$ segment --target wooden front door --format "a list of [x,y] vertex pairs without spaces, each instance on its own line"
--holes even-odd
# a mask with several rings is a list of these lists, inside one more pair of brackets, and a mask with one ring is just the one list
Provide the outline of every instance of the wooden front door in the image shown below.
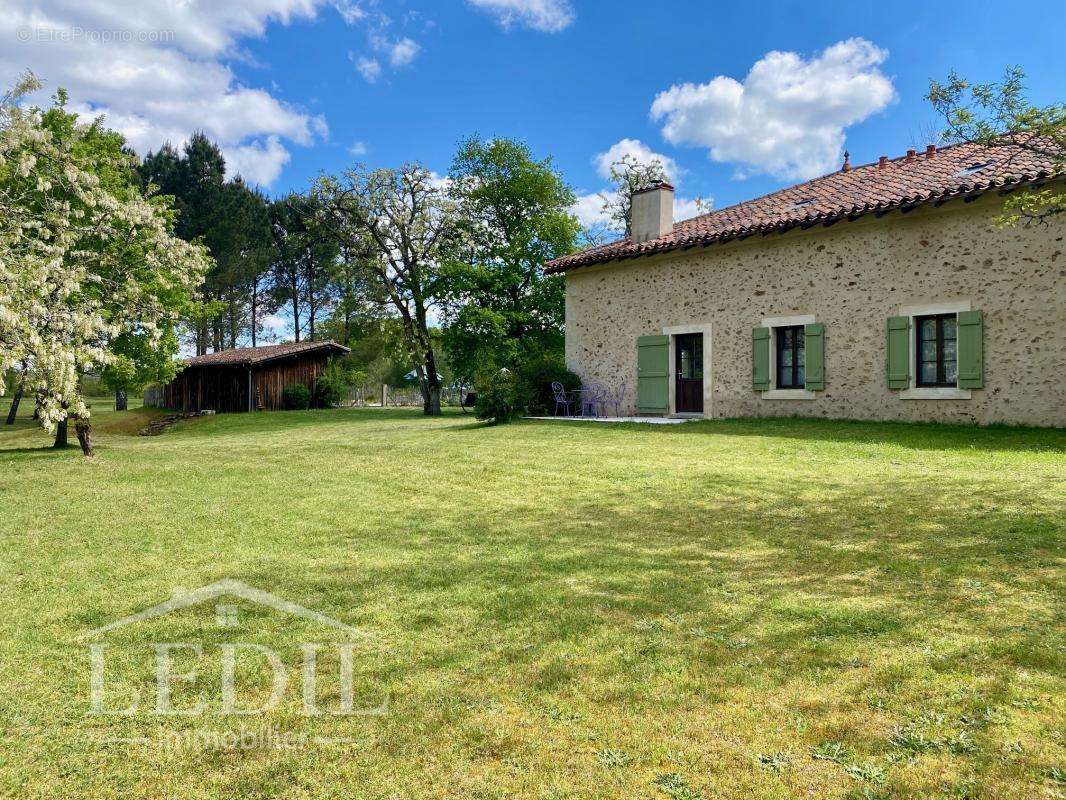
[[676,376],[675,409],[677,413],[703,413],[703,333],[679,335],[675,337],[675,370]]

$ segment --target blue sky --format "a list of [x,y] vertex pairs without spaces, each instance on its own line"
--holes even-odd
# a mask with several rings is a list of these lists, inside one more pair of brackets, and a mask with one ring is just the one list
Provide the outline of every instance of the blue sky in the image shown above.
[[1061,3],[956,3],[746,3],[544,0],[262,0],[252,9],[222,2],[177,4],[166,0],[19,0],[0,23],[0,74],[6,86],[24,68],[31,67],[53,87],[66,85],[75,108],[86,115],[103,113],[141,152],[200,128],[222,143],[231,164],[274,194],[305,188],[320,170],[337,171],[359,159],[376,166],[417,159],[438,172],[446,171],[458,140],[471,133],[522,138],[540,155],[551,155],[578,194],[587,195],[582,214],[592,216],[608,160],[623,152],[663,156],[684,199],[702,195],[720,207],[834,168],[845,145],[856,165],[924,143],[936,122],[923,97],[930,77],[944,77],[951,68],[978,80],[994,80],[1009,63],[1026,67],[1031,95],[1038,102],[1061,100],[1066,61],[1061,44]]
[[[300,188],[318,169],[339,170],[354,158],[347,150],[355,141],[365,144],[368,163],[392,164],[415,157],[435,169],[445,171],[457,140],[470,132],[523,138],[539,154],[551,155],[576,190],[591,192],[604,186],[591,159],[622,139],[635,139],[676,161],[684,171],[681,194],[711,196],[720,207],[793,181],[748,168],[748,178],[738,181],[736,162],[713,163],[701,145],[668,143],[648,113],[657,94],[678,83],[706,83],[719,74],[740,80],[770,51],[791,51],[808,60],[835,43],[859,37],[888,52],[879,68],[895,89],[895,100],[844,130],[854,163],[874,160],[882,153],[897,155],[937,126],[924,97],[930,76],[943,77],[953,68],[981,80],[994,79],[1008,63],[1026,67],[1033,97],[1044,102],[1061,99],[1066,62],[1054,32],[1062,23],[1061,4],[1024,4],[1027,14],[1007,15],[1003,3],[911,3],[882,6],[876,17],[864,11],[862,3],[715,4],[706,2],[620,2],[573,3],[573,23],[557,33],[544,33],[516,23],[505,31],[494,18],[463,3],[398,3],[388,8],[398,33],[417,41],[422,48],[410,66],[388,71],[371,85],[352,67],[348,52],[366,56],[367,45],[335,19],[275,28],[248,48],[258,61],[276,65],[269,72],[282,98],[328,116],[331,141],[312,148],[297,149],[274,188]],[[261,70],[246,66],[238,73],[250,83]]]

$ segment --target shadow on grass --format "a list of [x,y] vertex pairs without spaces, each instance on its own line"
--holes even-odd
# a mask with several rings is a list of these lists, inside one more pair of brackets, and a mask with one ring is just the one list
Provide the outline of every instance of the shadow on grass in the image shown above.
[[1001,426],[979,427],[936,423],[872,422],[856,420],[824,420],[794,417],[772,417],[692,421],[679,425],[651,425],[639,423],[623,423],[524,421],[529,425],[564,425],[592,429],[605,429],[651,432],[666,436],[716,435],[771,437],[824,442],[890,445],[922,450],[962,450],[1008,452],[1047,452],[1066,453],[1066,429]]
[[[434,669],[495,670],[506,664],[528,672],[521,685],[539,686],[550,677],[553,691],[584,679],[551,672],[560,650],[579,662],[596,657],[581,670],[606,684],[621,681],[632,687],[654,685],[659,668],[705,674],[712,668],[718,684],[737,685],[763,681],[778,687],[796,679],[796,671],[813,674],[846,666],[872,666],[910,646],[929,646],[961,673],[978,669],[1001,680],[1004,697],[1020,669],[1059,669],[1051,633],[1034,633],[1053,624],[1051,608],[1028,600],[1050,592],[1062,530],[1061,509],[1035,507],[1028,493],[957,480],[904,479],[863,485],[827,482],[816,485],[779,484],[771,480],[672,481],[670,498],[641,498],[620,489],[589,500],[554,492],[540,507],[439,509],[430,523],[421,507],[393,509],[375,538],[376,556],[368,564],[311,576],[299,564],[279,560],[234,577],[297,597],[313,597],[315,609],[347,619],[383,594],[395,599],[388,616],[400,627],[426,631],[404,644],[403,661],[386,666],[390,674],[414,680],[430,660]],[[954,658],[941,650],[950,636],[970,637],[969,651]],[[1014,600],[989,615],[990,603],[1004,594]],[[337,540],[335,546],[356,553],[364,544]]]
[[63,448],[56,448],[49,442],[37,447],[20,447],[8,448],[0,447],[0,459],[18,456],[23,460],[31,458],[57,457],[74,453],[81,456],[81,451],[75,443]]
[[429,424],[442,421],[457,422],[463,419],[459,410],[448,409],[441,417],[426,417],[419,408],[345,408],[341,409],[318,409],[298,411],[263,411],[250,414],[232,413],[220,414],[180,421],[162,435],[180,435],[188,437],[211,436],[220,434],[271,433],[292,429],[305,429],[316,426],[367,425],[392,422],[423,423]]

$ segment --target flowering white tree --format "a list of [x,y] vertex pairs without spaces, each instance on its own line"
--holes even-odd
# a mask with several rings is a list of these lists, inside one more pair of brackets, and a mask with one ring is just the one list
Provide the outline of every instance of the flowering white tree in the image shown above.
[[185,309],[210,262],[203,247],[185,242],[172,235],[172,214],[160,198],[147,198],[131,178],[132,156],[123,150],[121,137],[95,123],[85,126],[63,110],[64,95],[60,93],[53,109],[19,108],[17,100],[40,84],[29,75],[0,104],[0,394],[6,391],[2,374],[13,365],[24,365],[25,389],[37,397],[41,422],[49,432],[72,417],[84,452],[91,454],[89,412],[80,393],[79,376],[88,369],[105,366],[114,359],[108,343],[125,331],[156,337]]

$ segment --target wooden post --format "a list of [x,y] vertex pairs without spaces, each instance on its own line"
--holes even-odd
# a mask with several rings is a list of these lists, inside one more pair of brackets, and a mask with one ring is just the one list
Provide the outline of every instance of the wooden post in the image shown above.
[[381,407],[383,408],[387,406],[388,398],[388,385],[383,383],[381,389]]

